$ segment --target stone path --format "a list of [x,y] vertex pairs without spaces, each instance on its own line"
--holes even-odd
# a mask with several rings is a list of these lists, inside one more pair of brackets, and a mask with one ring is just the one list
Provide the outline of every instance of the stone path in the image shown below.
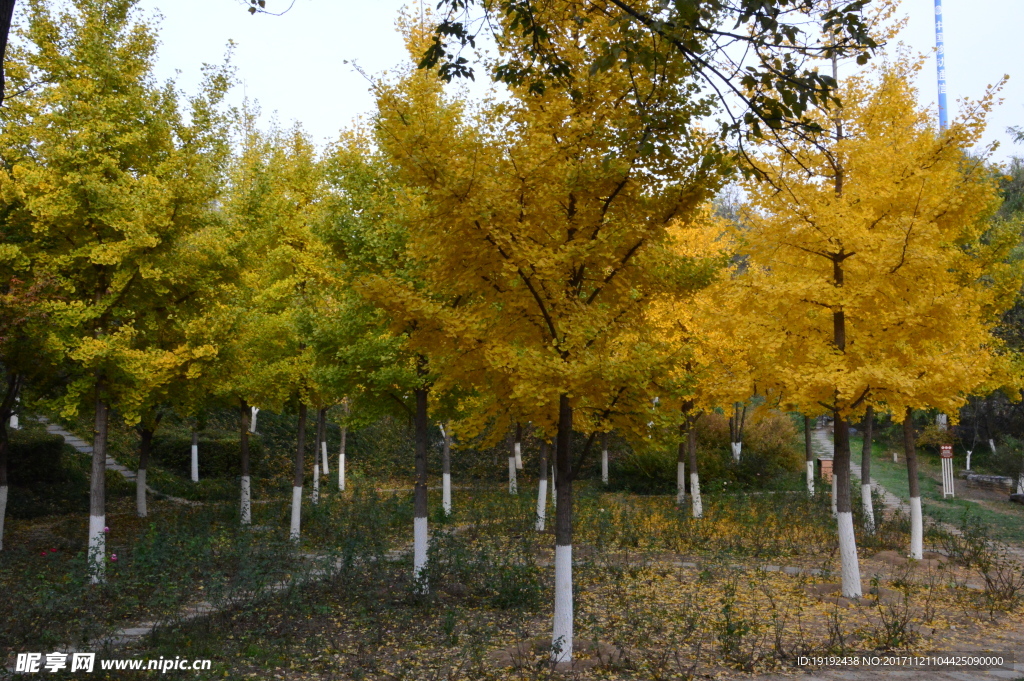
[[[82,438],[69,432],[57,425],[51,423],[44,417],[38,417],[39,421],[45,424],[47,432],[61,436],[65,442],[81,453],[91,455],[94,451],[92,445]],[[120,464],[108,454],[106,458],[106,469],[118,472],[128,481],[135,482],[137,478],[137,473]],[[150,493],[179,504],[190,505],[198,505],[202,502],[193,501],[165,494],[154,489],[147,484],[146,489]]]

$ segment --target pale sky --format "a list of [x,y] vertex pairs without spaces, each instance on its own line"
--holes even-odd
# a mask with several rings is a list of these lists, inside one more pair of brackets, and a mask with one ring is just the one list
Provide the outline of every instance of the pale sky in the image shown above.
[[[274,111],[284,126],[298,120],[319,142],[331,141],[354,117],[370,113],[373,105],[366,80],[345,61],[356,61],[365,71],[376,74],[405,60],[404,47],[393,25],[403,0],[296,0],[294,8],[282,17],[248,15],[243,0],[141,0],[141,6],[145,11],[159,10],[163,15],[158,76],[162,79],[181,71],[178,81],[186,91],[193,91],[202,62],[220,62],[229,39],[237,44],[235,60],[243,85],[236,94],[239,101],[243,94],[259,102],[266,118]],[[1024,145],[1013,145],[1004,129],[1011,125],[1024,125],[1024,40],[1020,37],[1024,19],[1024,0],[944,0],[948,95],[951,116],[956,114],[958,97],[980,98],[986,86],[1008,73],[1010,80],[1002,93],[1005,102],[992,113],[985,139],[1002,143],[996,158],[1024,154]],[[934,0],[903,0],[901,11],[910,18],[902,39],[915,50],[931,54],[934,43]],[[922,105],[935,106],[937,88],[933,56],[918,82]],[[285,8],[290,0],[267,0],[268,10]],[[427,0],[427,7],[436,5],[436,0]]]

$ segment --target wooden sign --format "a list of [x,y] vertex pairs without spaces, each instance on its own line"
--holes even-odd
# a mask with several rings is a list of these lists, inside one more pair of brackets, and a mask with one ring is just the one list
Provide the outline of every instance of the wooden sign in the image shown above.
[[953,445],[941,445],[940,449],[942,458],[953,458]]

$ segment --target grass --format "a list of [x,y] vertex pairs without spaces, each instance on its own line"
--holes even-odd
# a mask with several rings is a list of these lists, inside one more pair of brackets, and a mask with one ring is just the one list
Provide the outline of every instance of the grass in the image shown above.
[[[943,498],[941,481],[934,479],[941,471],[937,457],[919,451],[919,473],[923,512],[934,519],[958,526],[970,519],[987,527],[991,537],[1005,541],[1024,543],[1024,509],[1008,502],[999,511],[972,500],[960,498]],[[899,462],[893,463],[891,456],[892,449],[875,442],[873,446],[872,467],[871,477],[890,492],[904,500],[909,500],[909,486],[905,458],[899,448]],[[860,455],[862,439],[856,436],[851,439],[851,449]]]

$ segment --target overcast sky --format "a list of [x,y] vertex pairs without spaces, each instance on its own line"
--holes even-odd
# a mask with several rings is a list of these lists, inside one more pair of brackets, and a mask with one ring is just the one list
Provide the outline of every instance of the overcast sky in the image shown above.
[[[243,0],[142,0],[141,7],[148,11],[159,10],[163,17],[158,75],[162,80],[180,70],[179,83],[188,91],[193,91],[202,62],[220,62],[229,39],[237,44],[235,60],[243,84],[238,93],[259,101],[266,118],[275,111],[283,124],[299,121],[320,142],[331,140],[355,117],[373,110],[366,80],[352,68],[353,61],[370,74],[391,68],[405,60],[404,48],[393,24],[400,8],[407,3],[396,0],[296,0],[293,9],[282,17],[248,15]],[[955,114],[957,97],[978,98],[987,86],[1007,74],[1011,79],[1001,94],[1005,101],[992,115],[985,140],[1001,142],[997,158],[1024,154],[1024,145],[1013,145],[1004,129],[1011,125],[1024,125],[1024,40],[1020,37],[1024,19],[1024,0],[944,0],[948,92],[951,115]],[[903,0],[901,11],[910,17],[902,39],[913,48],[931,55],[934,44],[934,0]],[[922,104],[934,107],[937,90],[933,57],[919,82]],[[285,8],[290,0],[267,0],[268,9]],[[427,6],[436,5],[436,0],[428,0]]]

